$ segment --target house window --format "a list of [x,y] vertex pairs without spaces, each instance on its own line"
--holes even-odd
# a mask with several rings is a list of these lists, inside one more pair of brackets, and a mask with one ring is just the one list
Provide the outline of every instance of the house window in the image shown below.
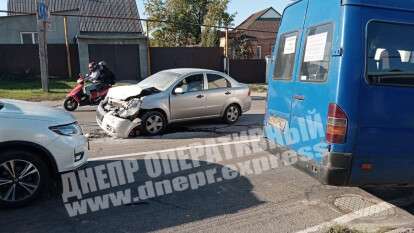
[[24,44],[37,44],[38,42],[38,36],[37,32],[22,32],[21,35],[21,43]]
[[256,51],[257,58],[260,59],[262,58],[262,47],[261,46],[257,46]]

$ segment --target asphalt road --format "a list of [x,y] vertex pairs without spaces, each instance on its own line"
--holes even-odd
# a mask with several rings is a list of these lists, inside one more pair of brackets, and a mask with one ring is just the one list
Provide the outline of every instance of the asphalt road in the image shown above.
[[[60,196],[48,196],[28,207],[14,210],[0,210],[0,232],[148,232],[152,231],[163,232],[323,232],[328,227],[337,223],[368,230],[372,232],[378,230],[387,231],[398,228],[414,226],[414,198],[413,189],[394,189],[388,188],[378,189],[343,188],[323,186],[315,180],[280,160],[277,166],[257,171],[251,161],[264,158],[269,161],[276,156],[264,151],[248,152],[253,150],[251,145],[257,141],[253,138],[241,138],[227,143],[220,140],[233,134],[252,129],[261,129],[265,103],[264,97],[255,97],[252,110],[243,116],[240,122],[232,126],[223,125],[220,121],[205,121],[171,126],[165,135],[157,137],[141,137],[125,140],[108,138],[97,127],[93,108],[83,108],[75,114],[85,131],[92,135],[89,167],[93,168],[118,161],[137,161],[140,168],[145,167],[149,155],[169,151],[188,153],[191,148],[198,147],[205,153],[227,155],[223,161],[206,163],[205,158],[200,156],[200,166],[170,174],[165,172],[154,180],[171,180],[179,176],[187,176],[210,170],[223,171],[228,168],[236,169],[241,175],[231,179],[223,179],[224,173],[221,180],[198,188],[175,192],[140,201],[74,217],[70,217]],[[134,183],[102,190],[93,196],[129,189],[133,190],[151,180],[147,169],[140,169],[135,175]],[[190,158],[184,161],[191,163],[198,162]],[[176,162],[180,164],[180,159],[176,157]]]

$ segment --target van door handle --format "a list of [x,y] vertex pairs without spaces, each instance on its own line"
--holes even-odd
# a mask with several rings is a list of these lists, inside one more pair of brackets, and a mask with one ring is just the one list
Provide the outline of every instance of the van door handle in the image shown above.
[[226,95],[230,95],[231,93],[232,92],[228,91],[224,94]]
[[301,101],[305,100],[305,96],[301,95],[294,95],[294,99]]
[[200,99],[203,98],[204,96],[205,95],[201,95],[201,94],[196,97]]

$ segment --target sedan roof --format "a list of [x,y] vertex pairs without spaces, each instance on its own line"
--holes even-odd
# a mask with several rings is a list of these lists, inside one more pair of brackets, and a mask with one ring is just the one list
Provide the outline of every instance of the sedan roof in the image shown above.
[[180,75],[184,75],[192,73],[201,72],[203,72],[216,73],[220,71],[208,70],[210,69],[189,68],[178,68],[176,69],[172,69],[161,71],[164,72],[169,72],[176,73]]

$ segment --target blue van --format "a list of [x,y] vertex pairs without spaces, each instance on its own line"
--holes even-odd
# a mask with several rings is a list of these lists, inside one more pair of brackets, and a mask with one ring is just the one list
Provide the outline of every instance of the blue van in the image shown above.
[[403,185],[414,184],[414,0],[299,0],[288,6],[284,12],[268,77],[269,87],[268,100],[265,121],[265,137],[272,142],[290,149],[299,155],[297,165],[326,184],[338,186],[391,185]]

